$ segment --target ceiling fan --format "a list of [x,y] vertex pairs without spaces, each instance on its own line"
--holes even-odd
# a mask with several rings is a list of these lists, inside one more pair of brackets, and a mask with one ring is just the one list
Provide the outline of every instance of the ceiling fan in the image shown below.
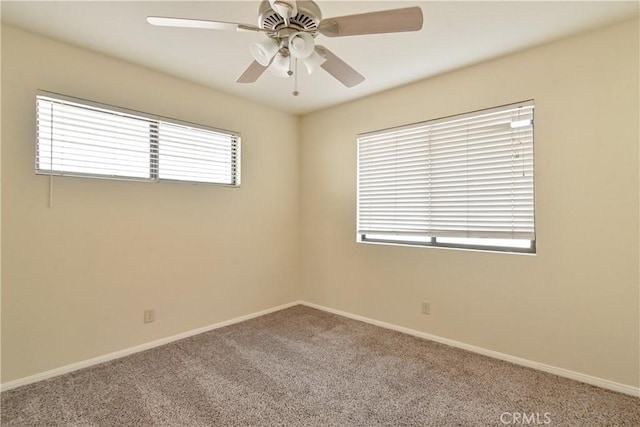
[[293,94],[297,96],[297,72],[298,64],[302,64],[309,74],[320,67],[347,87],[353,87],[365,80],[363,76],[324,46],[316,45],[314,40],[317,36],[336,37],[400,32],[417,31],[422,28],[423,20],[422,10],[418,6],[322,19],[320,8],[314,1],[304,0],[263,0],[259,7],[258,25],[229,22],[153,16],[146,17],[149,23],[156,26],[261,32],[268,37],[264,41],[251,43],[249,47],[254,60],[237,80],[238,84],[255,82],[267,69],[274,74],[283,77],[296,76]]

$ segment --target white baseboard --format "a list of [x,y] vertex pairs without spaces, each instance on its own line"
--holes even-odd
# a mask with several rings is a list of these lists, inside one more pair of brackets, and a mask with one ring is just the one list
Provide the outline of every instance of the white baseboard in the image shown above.
[[111,353],[40,373],[1,384],[0,390],[5,391],[47,379],[106,362],[160,346],[175,341],[209,331],[244,321],[301,304],[300,300],[257,312],[181,333]]
[[508,362],[546,372],[606,389],[622,393],[636,397],[640,397],[640,388],[627,385],[569,370],[541,363],[499,352],[419,331],[338,310],[301,300],[300,304],[313,308],[374,325],[436,342]]
[[44,380],[123,357],[195,335],[258,317],[297,305],[303,305],[388,329],[440,343],[497,359],[546,372],[567,378],[636,397],[640,397],[640,388],[627,385],[545,364],[449,339],[365,317],[304,301],[295,301],[290,303],[268,309],[192,330],[90,359],[4,383],[0,386],[0,390],[4,391]]

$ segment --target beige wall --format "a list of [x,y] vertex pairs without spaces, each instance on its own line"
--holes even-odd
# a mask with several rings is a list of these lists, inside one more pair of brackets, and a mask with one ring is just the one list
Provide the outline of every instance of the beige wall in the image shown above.
[[[8,27],[2,29],[2,383],[295,300],[298,296],[298,117],[116,60]],[[41,89],[240,132],[242,136],[242,188],[166,183],[157,184],[70,178],[54,178],[54,208],[48,208],[48,178],[34,174],[35,90]],[[156,322],[144,325],[141,319],[145,308],[156,308]]]
[[[639,126],[639,86],[638,21],[633,21],[540,47],[312,114],[302,118],[301,188],[303,260],[302,267],[303,298],[311,302],[520,357],[633,386],[639,386],[639,182],[638,170]],[[365,132],[529,99],[535,99],[536,214],[538,253],[534,256],[360,244],[355,242],[356,200],[356,134]],[[420,315],[421,300],[431,301],[431,316]]]

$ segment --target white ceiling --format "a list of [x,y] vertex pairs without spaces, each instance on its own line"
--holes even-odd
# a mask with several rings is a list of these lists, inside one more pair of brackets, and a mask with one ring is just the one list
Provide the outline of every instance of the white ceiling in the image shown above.
[[638,1],[463,1],[349,1],[317,0],[324,18],[418,5],[423,9],[424,25],[420,32],[335,38],[318,36],[317,42],[326,46],[367,78],[363,83],[353,88],[346,88],[321,69],[310,75],[300,74],[300,96],[292,97],[293,79],[279,78],[267,72],[254,84],[238,84],[234,81],[252,61],[248,44],[266,37],[258,33],[153,27],[146,22],[146,16],[153,15],[237,22],[256,24],[259,1],[11,1],[3,0],[1,4],[2,21],[41,34],[100,52],[290,112],[303,114],[510,53],[593,28],[638,16]]

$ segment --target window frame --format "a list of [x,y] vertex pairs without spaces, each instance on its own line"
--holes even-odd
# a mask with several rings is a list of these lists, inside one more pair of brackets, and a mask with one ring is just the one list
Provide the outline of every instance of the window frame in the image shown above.
[[[438,242],[436,237],[431,237],[429,242],[412,242],[404,240],[391,239],[369,238],[359,234],[357,242],[362,243],[387,245],[417,247],[438,248],[479,251],[492,252],[536,255],[536,240],[530,240],[531,244],[529,248],[512,247],[504,246],[471,244]],[[527,239],[517,239],[525,241]]]
[[[241,133],[154,114],[84,99],[43,90],[36,90],[36,132],[34,158],[36,175],[89,178],[95,179],[158,183],[165,182],[219,186],[237,188],[241,187]],[[136,119],[147,121],[149,125],[149,134],[148,138],[149,150],[149,177],[143,177],[82,172],[48,169],[39,168],[39,132],[37,121],[39,119],[37,109],[38,101],[42,98],[47,101],[57,102],[76,105],[80,108],[88,107],[93,111],[102,110],[107,114],[123,115]],[[234,154],[231,159],[231,183],[202,181],[183,179],[160,178],[159,157],[159,149],[161,142],[158,131],[161,123],[185,127],[227,136],[231,139],[231,150]]]
[[[356,241],[360,243],[415,247],[437,248],[491,252],[535,255],[537,251],[537,237],[535,191],[535,103],[533,99],[511,103],[423,121],[358,134],[356,148],[357,169],[356,174],[357,181],[356,186],[356,229],[360,223],[360,138],[366,136],[426,125],[440,123],[465,117],[470,117],[494,110],[517,106],[525,106],[530,105],[531,111],[531,134],[532,158],[531,162],[532,168],[531,188],[533,223],[533,239],[504,239],[522,242],[529,242],[529,247],[505,246],[493,244],[463,243],[442,242],[437,239],[480,240],[482,238],[453,236],[446,237],[442,236],[417,236],[418,240],[410,234],[394,234],[390,232],[386,233],[389,237],[380,237],[383,233],[362,233],[356,230]],[[503,240],[496,238],[485,238],[489,240]],[[404,241],[405,236],[414,238]],[[373,234],[378,237],[366,237]]]

